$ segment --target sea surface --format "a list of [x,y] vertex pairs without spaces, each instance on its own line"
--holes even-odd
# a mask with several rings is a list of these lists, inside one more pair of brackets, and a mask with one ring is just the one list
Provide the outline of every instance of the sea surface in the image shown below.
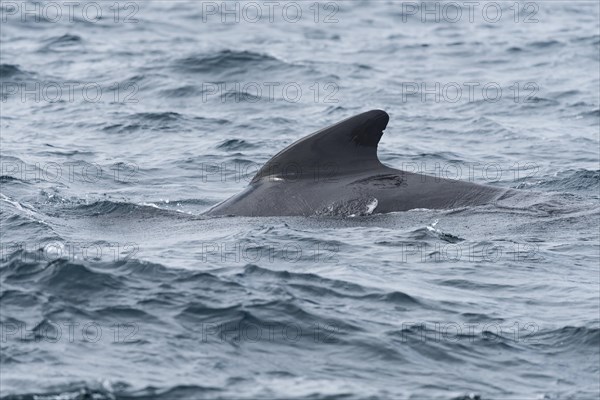
[[[0,26],[1,139],[0,396],[4,399],[554,399],[597,399],[600,393],[599,150],[600,120],[600,9],[597,1],[561,1],[452,3],[383,1],[211,2],[189,1],[3,2]],[[420,209],[381,215],[248,218],[202,216],[203,211],[243,189],[261,165],[285,146],[323,127],[369,109],[386,109],[391,119],[378,148],[381,162],[396,168],[528,192],[527,201],[445,210]]]

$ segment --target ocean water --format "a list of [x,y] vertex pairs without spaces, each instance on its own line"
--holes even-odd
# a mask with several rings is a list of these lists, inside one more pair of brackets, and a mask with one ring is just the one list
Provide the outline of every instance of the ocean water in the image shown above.
[[[599,259],[600,11],[597,1],[465,2],[334,1],[258,2],[147,1],[117,2],[3,2],[0,26],[1,142],[0,397],[12,399],[597,399],[600,392],[600,284]],[[383,215],[247,218],[202,216],[203,211],[243,189],[261,165],[285,146],[316,130],[365,110],[385,109],[392,117],[378,148],[381,161],[392,167],[527,192],[526,200],[510,206],[490,205],[447,210],[420,209]]]

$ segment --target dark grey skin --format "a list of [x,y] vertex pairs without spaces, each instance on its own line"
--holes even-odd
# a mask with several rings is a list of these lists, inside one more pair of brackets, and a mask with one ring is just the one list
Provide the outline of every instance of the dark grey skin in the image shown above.
[[208,210],[205,215],[268,216],[297,216],[330,215],[352,216],[408,210],[417,208],[436,209],[448,209],[492,203],[508,195],[512,191],[461,181],[444,179],[402,171],[383,165],[377,157],[377,146],[389,120],[388,114],[381,110],[372,110],[352,117],[314,133],[292,144],[277,154],[262,167],[245,190]]

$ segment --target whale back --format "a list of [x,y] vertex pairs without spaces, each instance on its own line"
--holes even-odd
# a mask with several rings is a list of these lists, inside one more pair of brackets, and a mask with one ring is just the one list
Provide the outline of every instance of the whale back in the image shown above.
[[372,110],[347,119],[312,134],[292,144],[270,159],[244,190],[206,211],[206,215],[271,216],[312,216],[347,216],[410,210],[416,208],[447,209],[489,203],[513,194],[505,189],[408,172],[385,166],[377,158],[377,147],[389,120],[387,113],[379,110]]

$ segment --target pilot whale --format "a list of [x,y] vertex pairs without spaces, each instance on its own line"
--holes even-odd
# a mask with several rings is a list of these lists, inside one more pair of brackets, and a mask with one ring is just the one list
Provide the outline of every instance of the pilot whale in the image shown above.
[[381,163],[377,156],[378,144],[389,121],[389,115],[383,110],[371,110],[349,118],[302,138],[275,155],[261,168],[243,191],[205,211],[206,215],[263,216],[310,216],[317,215],[354,216],[403,211],[419,208],[434,209],[448,209],[492,203],[502,198],[512,191],[458,180],[439,178],[391,168]]

